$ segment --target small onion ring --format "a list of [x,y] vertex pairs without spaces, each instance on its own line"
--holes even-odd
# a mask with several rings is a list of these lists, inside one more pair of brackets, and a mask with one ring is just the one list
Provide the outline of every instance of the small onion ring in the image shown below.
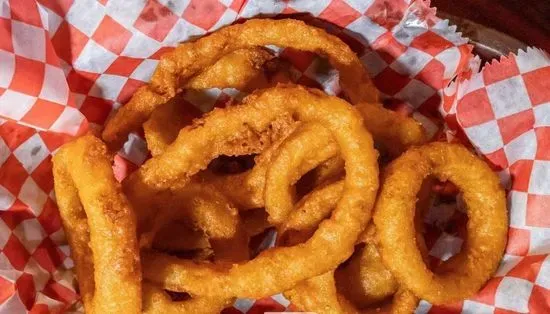
[[282,225],[294,207],[294,201],[292,198],[291,188],[300,178],[304,174],[331,158],[338,154],[338,147],[332,138],[331,132],[319,123],[306,123],[300,127],[293,133],[283,141],[269,166],[266,176],[264,196],[265,202],[265,208],[269,216],[270,223],[277,225]]
[[[263,71],[262,66],[274,57],[268,50],[260,47],[254,47],[255,48],[242,49],[234,51],[224,56],[214,64],[203,71],[189,81],[184,88],[189,89],[230,88],[235,88],[242,91],[249,91],[269,85]],[[183,99],[177,95],[166,103],[158,107],[152,112],[150,117],[143,125],[144,133],[148,148],[153,156],[157,155],[163,152],[169,144],[174,141],[181,128],[191,123],[193,117],[186,113],[182,105]]]
[[[433,143],[420,147],[411,149],[390,164],[384,173],[384,183],[376,205],[374,220],[379,236],[381,254],[384,262],[403,287],[411,291],[419,297],[435,304],[447,303],[464,299],[476,293],[491,276],[498,266],[505,248],[508,220],[505,195],[498,178],[486,164],[460,145],[444,143]],[[429,270],[423,260],[416,243],[414,217],[417,193],[425,178],[431,174],[443,181],[449,180],[461,190],[467,207],[467,213],[469,220],[467,224],[468,234],[461,252],[448,262],[454,265],[450,272],[442,274],[435,274]]]

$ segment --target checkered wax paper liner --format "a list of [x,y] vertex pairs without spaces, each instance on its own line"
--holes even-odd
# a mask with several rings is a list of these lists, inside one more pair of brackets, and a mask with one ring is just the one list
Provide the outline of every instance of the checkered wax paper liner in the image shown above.
[[[427,2],[406,0],[323,0],[319,1],[201,0],[174,1],[164,0],[131,1],[115,0],[0,0],[0,117],[0,211],[0,313],[44,313],[78,309],[72,265],[56,206],[51,171],[51,154],[63,143],[91,128],[101,127],[112,112],[127,100],[137,88],[149,79],[161,54],[177,43],[229,24],[240,18],[306,12],[311,16],[299,16],[309,23],[323,27],[343,39],[363,60],[390,108],[413,114],[433,134],[440,130],[436,117],[439,110],[450,124],[445,133],[466,137],[493,164],[505,183],[510,183],[511,230],[506,256],[496,276],[475,298],[443,309],[421,302],[418,312],[483,313],[524,312],[541,313],[550,312],[550,260],[546,261],[550,246],[550,222],[544,213],[550,188],[544,179],[549,172],[544,126],[550,123],[544,107],[550,105],[550,61],[542,51],[530,50],[492,64],[478,74],[467,43],[447,21],[438,19]],[[284,50],[278,52],[293,63],[292,74],[299,83],[324,88],[328,93],[339,94],[337,72],[321,71],[327,64],[310,54]],[[189,112],[194,115],[242,96],[237,90],[214,90],[185,95]],[[292,310],[292,305],[279,294],[259,300],[240,299],[224,313],[257,313]],[[121,178],[146,158],[146,146],[139,135],[132,135],[120,155],[115,158],[115,174]],[[444,233],[437,238],[429,254],[443,259],[461,242],[455,236]],[[446,86],[459,74],[458,83]]]

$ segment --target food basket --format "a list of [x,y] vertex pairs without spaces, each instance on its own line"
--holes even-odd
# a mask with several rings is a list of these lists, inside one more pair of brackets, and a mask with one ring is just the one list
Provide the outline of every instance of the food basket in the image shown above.
[[[80,0],[71,1],[51,0],[0,1],[0,313],[54,313],[81,310],[69,252],[53,193],[52,157],[61,145],[86,132],[99,130],[115,109],[125,104],[134,92],[148,81],[162,54],[173,49],[176,44],[248,18],[290,16],[325,29],[345,41],[360,57],[381,93],[386,107],[412,116],[423,124],[431,137],[466,143],[487,161],[498,174],[507,192],[510,224],[506,253],[496,274],[475,297],[449,306],[435,306],[421,300],[416,313],[550,313],[550,180],[550,57],[546,51],[524,45],[510,37],[443,13],[438,14],[428,1],[414,0],[376,1],[337,0],[308,1],[216,0],[164,1]],[[339,95],[338,73],[328,67],[326,61],[304,52],[277,49],[277,53],[292,62],[292,74],[300,84],[321,88],[330,94]],[[132,134],[115,159],[115,175],[122,179],[147,159],[147,148],[140,134]],[[240,299],[223,313],[255,313],[297,310],[280,294],[258,300]],[[186,102],[203,112],[243,97],[238,90],[212,89],[199,94],[186,94]],[[460,249],[462,241],[459,235],[440,230],[431,241],[430,259],[445,259]],[[430,223],[444,223],[455,211],[430,216]],[[262,245],[269,246],[267,238]]]

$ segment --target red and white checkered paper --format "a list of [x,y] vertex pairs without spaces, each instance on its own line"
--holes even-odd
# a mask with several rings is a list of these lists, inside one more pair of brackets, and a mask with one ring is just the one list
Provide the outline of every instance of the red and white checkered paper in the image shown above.
[[[439,19],[426,1],[404,0],[286,0],[188,0],[182,1],[160,0],[0,0],[0,179],[0,313],[44,313],[65,311],[77,302],[72,266],[55,202],[51,169],[51,156],[61,144],[91,128],[101,126],[115,109],[126,102],[135,90],[150,78],[161,54],[182,41],[201,35],[242,18],[305,12],[310,16],[299,16],[309,23],[323,27],[342,38],[362,59],[390,108],[412,114],[433,134],[440,131],[437,116],[442,113],[448,125],[440,134],[466,139],[493,164],[508,188],[511,226],[506,254],[498,273],[475,298],[448,307],[436,307],[421,301],[418,313],[548,313],[550,309],[550,217],[545,211],[550,203],[550,125],[550,57],[541,50],[531,49],[487,66],[478,74],[479,60],[473,58],[466,40],[447,21]],[[308,53],[284,50],[280,54],[293,62],[292,73],[299,83],[320,87],[333,94],[339,94],[337,73],[326,69],[326,63]],[[199,94],[186,94],[189,110],[198,113],[243,96],[237,91],[212,89]],[[293,310],[282,294],[258,300],[239,299],[225,314]],[[139,135],[133,135],[115,161],[115,173],[120,177],[144,161],[146,148]],[[460,247],[460,239],[444,232],[433,244],[430,254],[438,258],[444,258]]]

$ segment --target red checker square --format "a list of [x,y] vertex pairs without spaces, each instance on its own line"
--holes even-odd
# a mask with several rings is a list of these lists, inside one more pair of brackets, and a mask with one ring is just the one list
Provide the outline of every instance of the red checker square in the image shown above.
[[0,211],[0,217],[11,229],[15,229],[22,221],[36,217],[34,215],[27,205],[20,201],[21,200],[16,199],[12,206],[6,211]]
[[68,86],[71,91],[76,93],[87,94],[90,90],[99,76],[100,74],[83,71],[78,71],[73,69],[69,73],[67,77]]
[[397,73],[396,71],[389,67],[387,67],[380,73],[374,78],[374,82],[377,88],[384,93],[390,95],[394,95],[404,88],[410,81],[410,79],[408,76]]
[[537,150],[535,158],[538,160],[550,160],[550,127],[540,127],[542,128],[537,128],[536,127],[535,132],[537,139]]
[[391,64],[394,61],[408,49],[408,48],[396,40],[392,33],[387,32],[376,39],[372,45],[372,49],[376,51],[379,55],[387,64]]
[[67,63],[72,64],[77,58],[84,48],[89,39],[85,34],[65,21],[63,21],[55,34],[51,39],[52,43],[57,55]]
[[182,17],[189,22],[204,29],[205,30],[209,30],[212,26],[216,24],[220,18],[224,13],[226,11],[227,7],[217,0],[191,0],[190,2],[184,11]]
[[52,158],[49,154],[38,166],[32,173],[31,176],[40,188],[48,194],[53,188],[52,165]]
[[53,241],[47,236],[42,242],[36,249],[32,256],[37,261],[40,266],[49,272],[53,273],[59,265],[61,265],[66,256],[61,250],[59,250]]
[[54,123],[64,110],[65,106],[52,102],[45,100],[39,98],[35,103],[31,109],[23,116],[21,120],[31,125],[46,129],[48,129]]
[[133,34],[109,16],[107,14],[102,20],[100,24],[92,36],[92,39],[105,48],[112,52],[116,54],[120,54],[124,49]]
[[134,27],[146,35],[160,42],[163,41],[172,28],[177,23],[178,17],[173,12],[166,7],[155,0],[149,0],[146,4],[139,16],[135,22]]
[[422,114],[431,118],[437,118],[434,120],[440,120],[438,112],[438,110],[442,102],[441,96],[436,93],[423,103],[417,108],[418,112]]
[[546,289],[543,287],[536,285],[534,285],[531,293],[528,305],[529,313],[533,314],[537,314],[548,313],[550,306],[550,290]]
[[47,64],[59,67],[60,65],[59,59],[51,42],[52,41],[47,40],[46,43],[46,62]]
[[87,96],[80,109],[81,113],[87,118],[89,122],[91,122],[102,125],[106,120],[108,116],[112,109],[112,101],[99,98],[91,96]]
[[448,95],[444,94],[443,97],[443,110],[447,113],[451,112],[452,106],[456,97],[456,93],[452,94],[454,95]]
[[137,89],[145,84],[145,83],[139,80],[136,80],[129,78],[121,90],[117,98],[117,101],[123,104],[127,102],[132,96]]
[[19,297],[27,309],[31,309],[33,304],[36,297],[36,291],[32,274],[27,273],[23,273],[16,281],[16,288],[18,292]]
[[120,182],[130,174],[136,170],[139,167],[130,161],[117,154],[114,158],[113,167],[112,165],[114,175],[116,179],[116,180]]
[[29,59],[16,55],[15,58],[15,72],[10,85],[9,88],[15,91],[34,96],[38,96],[42,88],[45,72],[45,63]]
[[503,57],[499,63],[495,62],[485,67],[483,71],[483,78],[486,85],[489,85],[497,82],[520,74],[520,72],[515,60],[515,58],[509,58]]
[[237,12],[240,12],[241,9],[246,0],[234,0],[229,7],[231,9]]
[[390,2],[386,0],[375,0],[369,7],[365,13],[365,15],[375,22],[377,24],[387,29],[391,29],[401,21],[403,16],[403,13],[408,6],[406,2],[401,0],[393,1]]
[[262,314],[266,312],[281,312],[285,311],[285,307],[273,299],[269,297],[267,297],[255,301],[254,305],[252,307],[247,313],[248,314]]
[[550,195],[539,195],[529,194],[527,201],[527,211],[526,224],[530,226],[539,227],[550,228],[550,216],[549,212],[550,206]]
[[67,107],[77,108],[76,107],[76,98],[75,93],[71,92],[69,92],[68,95],[67,103]]
[[293,66],[301,72],[305,72],[310,65],[316,57],[316,54],[310,52],[297,50],[290,48],[286,48],[281,53],[280,57],[291,62]]
[[512,165],[511,165],[509,170],[512,177],[512,189],[517,191],[526,192],[528,191],[530,176],[533,166],[533,160],[518,160]]
[[15,150],[20,145],[36,133],[36,130],[32,128],[18,124],[12,121],[7,121],[0,125],[0,136],[4,141],[11,151]]
[[12,296],[15,291],[15,285],[11,282],[7,280],[0,276],[0,304],[4,304],[4,303],[8,298]]
[[13,46],[13,42],[11,39],[11,21],[10,19],[0,18],[0,50],[4,50],[9,52],[13,52],[14,50]]
[[537,276],[542,265],[547,255],[533,255],[531,256],[525,256],[513,269],[508,272],[506,276],[509,276],[518,278],[533,282],[536,280]]
[[106,4],[107,6],[108,1],[109,0],[97,0],[98,2],[105,6]]
[[33,1],[29,2],[17,0],[10,0],[9,3],[11,14],[11,19],[18,21],[35,26],[41,28],[43,27],[37,4]]
[[62,226],[58,209],[54,202],[49,198],[48,198],[45,203],[43,207],[42,211],[39,217],[37,218],[40,223],[45,231],[49,234],[51,234],[61,229]]
[[105,73],[129,77],[134,71],[141,63],[143,59],[127,57],[123,56],[119,56],[109,67]]
[[27,273],[23,273],[16,281],[16,287],[20,299],[27,309],[31,309],[33,304],[36,297],[36,291],[32,274]]
[[465,95],[457,104],[457,117],[463,128],[465,128],[478,125],[496,119],[487,94],[486,89],[480,89]]
[[496,292],[499,285],[502,280],[502,277],[495,277],[490,279],[480,291],[474,296],[471,299],[477,302],[490,305],[494,305]]
[[362,14],[350,6],[343,0],[333,0],[321,13],[318,18],[324,19],[341,27],[345,27],[360,17]]
[[40,13],[38,13],[38,7],[34,1],[27,2],[18,0],[10,0],[10,4],[11,18],[14,20],[18,21],[38,27],[42,28],[42,21],[40,17]]
[[25,247],[21,243],[19,239],[13,234],[11,234],[9,239],[5,245],[3,251],[6,256],[10,262],[11,265],[17,270],[22,271],[25,267],[26,264],[30,256]]
[[449,314],[458,313],[462,312],[463,302],[455,302],[455,303],[443,305],[434,305],[430,308],[429,313],[432,314]]
[[416,75],[415,78],[438,90],[444,87],[444,79],[443,79],[445,68],[443,64],[439,60],[433,59]]
[[17,159],[14,155],[10,155],[3,164],[0,168],[0,185],[1,185],[14,195],[18,195],[24,182],[28,176],[27,172],[20,162]]
[[[58,148],[65,143],[71,140],[73,137],[64,133],[60,133],[49,131],[45,132],[39,132],[39,134],[46,146],[50,151],[53,151]],[[35,172],[37,171],[36,169]]]
[[501,134],[504,144],[506,144],[518,137],[529,130],[533,129],[535,121],[533,110],[529,109],[500,119],[496,122],[499,126]]
[[284,8],[281,12],[281,14],[293,14],[298,13],[300,12],[292,8],[287,6],[287,7]]
[[74,0],[38,0],[37,2],[51,10],[61,17],[64,17],[69,10]]
[[79,297],[76,293],[71,287],[67,287],[57,282],[50,280],[44,288],[42,292],[47,296],[55,300],[59,300],[66,304],[71,304]]
[[507,254],[519,256],[526,256],[529,250],[530,240],[530,230],[521,229],[510,227],[508,233],[508,239],[506,251]]
[[503,170],[508,167],[508,162],[504,148],[501,148],[496,151],[495,152],[484,155],[484,160],[488,163],[492,170],[496,171],[500,171]]
[[523,75],[523,79],[527,88],[528,93],[531,101],[533,105],[538,105],[543,103],[550,102],[550,93],[548,92],[550,89],[550,66],[549,66],[524,74]]
[[453,43],[444,38],[437,34],[431,31],[427,31],[417,37],[412,41],[410,46],[418,49],[433,56],[437,55],[443,51],[454,46]]

